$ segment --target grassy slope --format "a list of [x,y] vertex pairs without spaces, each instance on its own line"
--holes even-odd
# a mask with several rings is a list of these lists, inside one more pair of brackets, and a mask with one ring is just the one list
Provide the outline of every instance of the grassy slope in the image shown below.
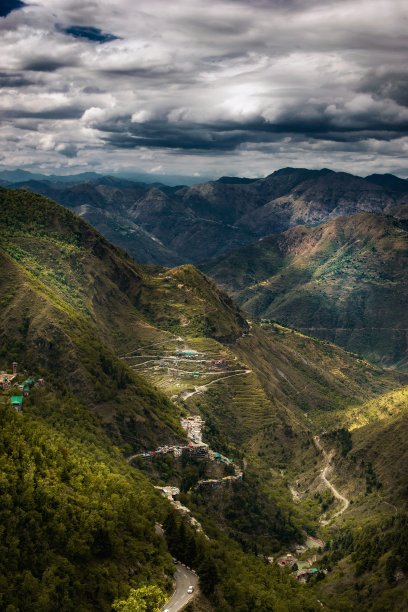
[[342,217],[317,228],[296,227],[280,235],[264,239],[252,246],[234,253],[205,269],[230,292],[242,306],[254,316],[279,320],[309,333],[335,342],[374,361],[406,368],[407,351],[406,332],[408,328],[406,304],[408,296],[406,278],[408,250],[408,237],[406,224],[387,216],[364,213],[348,217]]
[[[148,446],[173,437],[180,431],[171,405],[116,357],[121,354],[137,345],[168,337],[169,332],[162,329],[197,328],[197,309],[202,314],[204,304],[209,313],[200,320],[207,333],[228,338],[234,337],[246,324],[232,304],[208,281],[199,273],[187,267],[169,273],[169,280],[148,273],[107,242],[94,230],[63,208],[33,194],[1,190],[0,195],[1,248],[0,255],[2,261],[0,334],[3,338],[1,356],[4,364],[14,360],[39,373],[45,368],[53,374],[58,383],[88,400],[105,420],[118,440],[123,438]],[[171,299],[166,299],[169,285],[172,292]],[[156,327],[149,321],[153,318],[159,323]],[[184,307],[180,316],[180,301]],[[190,283],[186,289],[182,281]]]

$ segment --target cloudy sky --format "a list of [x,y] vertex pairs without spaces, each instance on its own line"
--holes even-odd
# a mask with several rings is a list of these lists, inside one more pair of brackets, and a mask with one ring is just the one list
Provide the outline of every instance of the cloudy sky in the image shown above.
[[157,174],[203,176],[237,175],[261,176],[283,166],[328,167],[364,175],[373,172],[391,172],[408,177],[408,4],[406,0],[179,0],[0,0],[0,165],[61,173],[91,170],[102,172],[139,171]]

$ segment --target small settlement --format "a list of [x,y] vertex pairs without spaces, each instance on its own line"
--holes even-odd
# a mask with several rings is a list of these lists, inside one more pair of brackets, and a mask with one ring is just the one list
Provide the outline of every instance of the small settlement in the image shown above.
[[12,372],[0,371],[0,391],[4,395],[9,398],[10,405],[17,411],[20,412],[23,410],[24,398],[27,397],[34,386],[40,386],[44,385],[45,380],[41,378],[37,380],[31,377],[25,378],[25,373],[18,373],[18,363],[13,361],[12,368]]
[[314,566],[318,559],[316,551],[324,549],[325,543],[323,540],[308,535],[305,544],[296,546],[295,550],[297,557],[293,554],[289,552],[277,559],[277,565],[283,569],[287,568],[292,571],[292,574],[297,581],[305,584],[312,576],[316,575],[320,572],[327,573],[327,570],[321,570]]

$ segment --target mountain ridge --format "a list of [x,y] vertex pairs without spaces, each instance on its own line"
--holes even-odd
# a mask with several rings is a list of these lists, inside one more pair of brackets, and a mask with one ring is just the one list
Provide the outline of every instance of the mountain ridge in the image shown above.
[[297,226],[282,233],[262,239],[255,244],[235,252],[204,268],[213,277],[253,316],[280,320],[306,332],[335,342],[378,362],[406,368],[407,362],[406,332],[408,325],[404,304],[407,297],[406,269],[408,253],[408,228],[405,221],[379,214],[362,213],[352,216],[340,217],[317,227]]
[[275,232],[281,232],[297,224],[319,224],[337,216],[359,212],[382,212],[404,218],[408,217],[408,182],[391,175],[374,175],[364,178],[327,169],[311,170],[300,168],[283,168],[264,178],[256,179],[245,179],[234,177],[222,177],[217,180],[190,186],[166,186],[160,183],[147,184],[114,177],[97,177],[84,183],[68,183],[55,180],[31,180],[10,185],[40,193],[66,206],[87,219],[110,240],[123,248],[138,261],[166,265],[205,261],[219,256]]

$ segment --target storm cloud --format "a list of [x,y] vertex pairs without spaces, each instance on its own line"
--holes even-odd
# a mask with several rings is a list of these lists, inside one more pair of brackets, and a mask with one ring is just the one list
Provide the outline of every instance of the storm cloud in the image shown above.
[[92,168],[105,172],[127,170],[180,174],[213,176],[232,174],[259,176],[288,165],[315,167],[327,166],[359,173],[392,172],[407,176],[408,126],[408,40],[406,36],[408,9],[405,0],[284,0],[180,0],[176,4],[161,0],[119,0],[113,3],[72,0],[29,0],[8,3],[21,10],[11,10],[0,22],[0,134],[3,154],[12,166],[70,171]]

